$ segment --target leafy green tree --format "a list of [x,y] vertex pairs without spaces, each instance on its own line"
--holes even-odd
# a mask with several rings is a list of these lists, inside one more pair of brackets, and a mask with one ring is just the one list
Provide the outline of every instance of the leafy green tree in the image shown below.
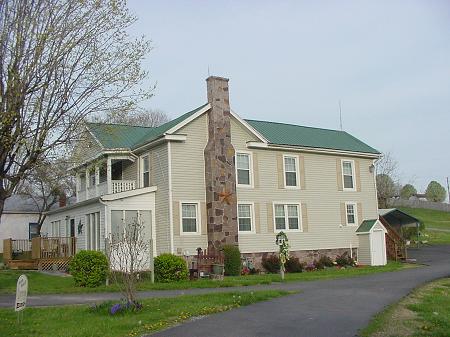
[[400,192],[400,197],[407,200],[408,199],[412,196],[416,194],[417,192],[416,188],[412,185],[411,184],[407,184],[403,186]]
[[428,186],[425,193],[426,197],[428,201],[438,202],[442,202],[445,200],[446,196],[446,191],[444,187],[437,182],[435,181],[431,181]]
[[376,180],[378,199],[379,207],[382,208],[386,208],[388,205],[388,199],[394,197],[396,188],[395,189],[395,184],[393,180],[389,175],[385,174],[379,174],[376,176]]

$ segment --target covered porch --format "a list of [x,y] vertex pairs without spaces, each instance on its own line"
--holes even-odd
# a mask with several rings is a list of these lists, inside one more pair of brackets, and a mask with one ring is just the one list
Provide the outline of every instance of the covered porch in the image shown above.
[[85,165],[78,170],[76,175],[77,201],[78,202],[108,194],[118,193],[133,190],[137,188],[138,167],[135,155],[108,155],[107,157]]

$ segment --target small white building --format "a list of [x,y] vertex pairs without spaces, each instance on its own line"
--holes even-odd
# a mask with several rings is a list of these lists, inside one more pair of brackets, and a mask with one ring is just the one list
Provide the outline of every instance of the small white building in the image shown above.
[[30,239],[35,236],[38,236],[38,229],[39,209],[34,200],[27,196],[23,195],[12,195],[10,198],[6,199],[3,212],[0,219],[0,251],[3,252],[3,240],[8,238],[21,239]]
[[374,219],[370,220],[364,220],[356,231],[359,243],[358,256],[358,264],[376,266],[386,265],[387,261],[385,233],[387,233],[386,229],[378,219]]

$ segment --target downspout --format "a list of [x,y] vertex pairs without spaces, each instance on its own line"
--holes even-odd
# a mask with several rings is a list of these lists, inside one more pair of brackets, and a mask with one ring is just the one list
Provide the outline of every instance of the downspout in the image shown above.
[[104,202],[101,197],[98,199],[101,204],[104,205],[104,239],[103,241],[105,254],[106,252],[106,241],[109,236],[109,233],[107,236],[107,234],[110,229],[109,222],[110,222],[110,218],[108,210],[108,206],[107,203]]
[[172,142],[168,141],[168,177],[169,199],[169,219],[170,241],[170,251],[173,255],[174,253],[174,239],[173,220],[173,203],[172,182],[172,178],[171,147],[171,143]]

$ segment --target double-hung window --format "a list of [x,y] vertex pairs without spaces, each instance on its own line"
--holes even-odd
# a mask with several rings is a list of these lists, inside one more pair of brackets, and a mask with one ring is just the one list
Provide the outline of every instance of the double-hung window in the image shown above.
[[342,164],[343,184],[344,190],[354,190],[354,172],[353,161],[348,160],[344,160],[343,159]]
[[357,223],[357,215],[356,217],[357,212],[357,208],[356,203],[346,203],[345,207],[346,211],[346,219],[347,225],[351,226],[352,225],[356,225]]
[[237,180],[237,184],[240,186],[251,186],[252,184],[252,172],[251,167],[252,163],[251,154],[249,153],[245,153],[240,152],[236,153],[236,160]]
[[199,218],[198,213],[199,215],[198,203],[181,203],[181,227],[182,233],[187,234],[197,234],[199,229]]
[[149,187],[150,185],[150,173],[149,156],[147,155],[142,157],[142,186],[145,187]]
[[248,204],[242,203],[244,204],[238,204],[238,219],[239,231],[242,232],[252,232],[253,228],[252,211],[252,204]]
[[301,231],[300,212],[298,204],[274,204],[275,230],[277,231]]
[[296,156],[290,156],[286,155],[283,157],[284,163],[284,177],[285,187],[298,187],[298,157]]

